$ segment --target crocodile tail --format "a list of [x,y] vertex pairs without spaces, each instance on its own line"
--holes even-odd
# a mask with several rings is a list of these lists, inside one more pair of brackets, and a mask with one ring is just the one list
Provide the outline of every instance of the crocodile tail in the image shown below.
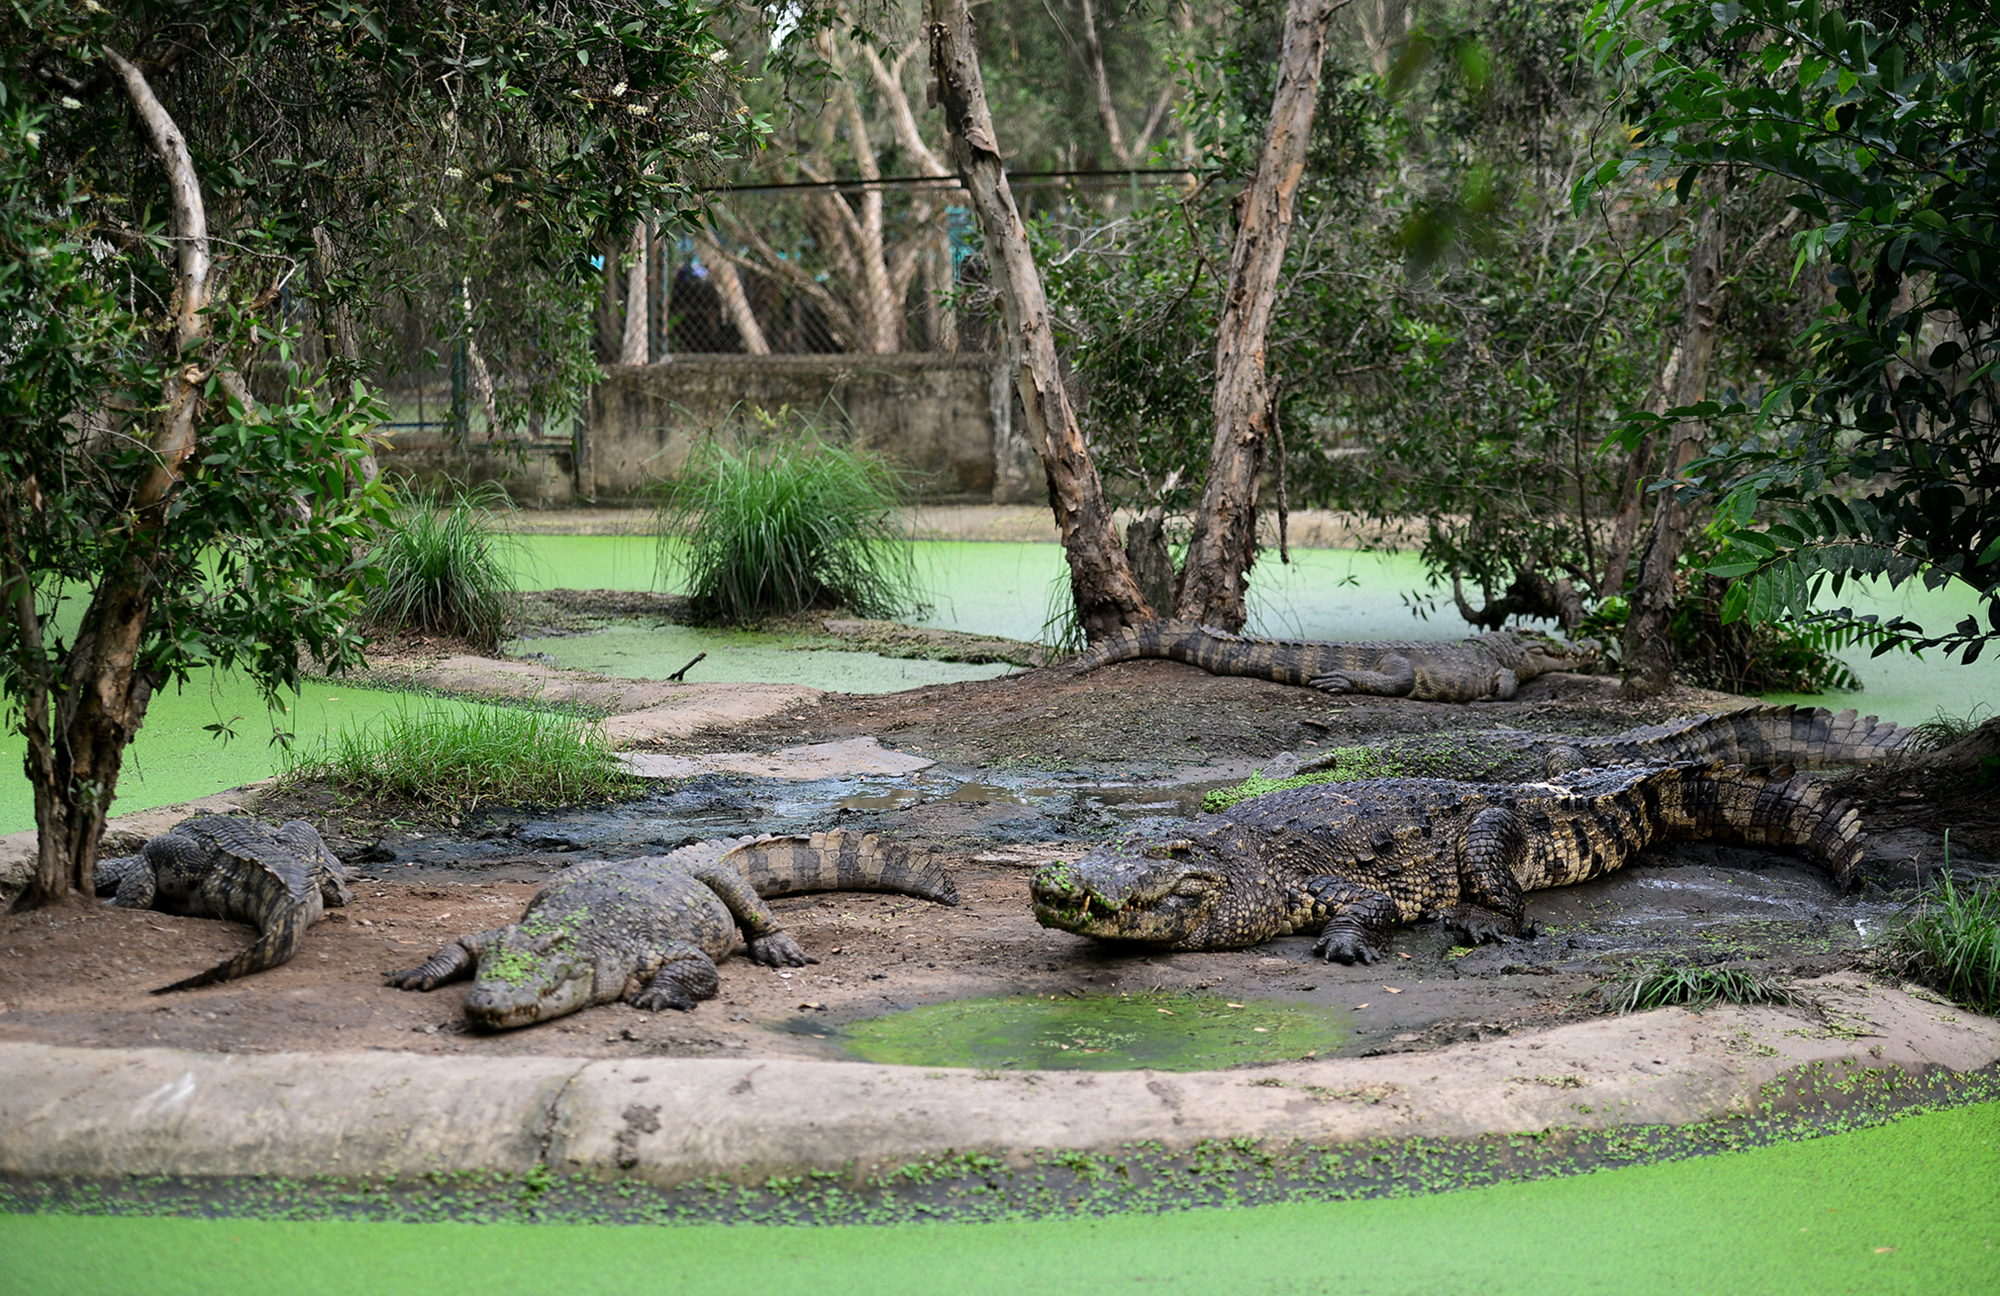
[[1645,778],[1640,791],[1666,838],[1732,841],[1743,845],[1797,849],[1825,867],[1844,890],[1858,882],[1863,838],[1856,808],[1831,794],[1823,783],[1797,776],[1790,766],[1760,769],[1716,763],[1675,765]]
[[238,978],[282,964],[292,958],[300,948],[312,919],[304,906],[290,905],[283,910],[276,921],[264,929],[253,943],[233,957],[203,972],[154,990],[153,994],[164,994],[218,983]]
[[769,838],[738,846],[722,858],[742,874],[761,898],[824,891],[868,891],[904,894],[952,906],[958,902],[955,884],[938,855],[870,834],[837,830],[813,835]]
[[1083,674],[1113,663],[1144,658],[1169,658],[1200,665],[1201,644],[1216,632],[1193,622],[1157,618],[1121,630],[1098,641],[1078,657],[1072,668],[1074,674]]
[[1853,708],[1836,714],[1825,708],[1784,705],[1755,707],[1635,729],[1610,741],[1615,758],[1624,761],[1721,761],[1754,765],[1792,764],[1813,766],[1882,760],[1902,747],[1910,732],[1874,716],[1859,717]]

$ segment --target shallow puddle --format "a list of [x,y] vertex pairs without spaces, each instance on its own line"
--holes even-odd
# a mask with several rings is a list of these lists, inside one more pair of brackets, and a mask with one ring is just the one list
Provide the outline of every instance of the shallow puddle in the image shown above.
[[843,1033],[843,1047],[864,1060],[887,1064],[1037,1070],[1201,1070],[1334,1053],[1351,1033],[1352,1018],[1344,1011],[1316,1006],[1177,995],[970,998],[856,1022]]

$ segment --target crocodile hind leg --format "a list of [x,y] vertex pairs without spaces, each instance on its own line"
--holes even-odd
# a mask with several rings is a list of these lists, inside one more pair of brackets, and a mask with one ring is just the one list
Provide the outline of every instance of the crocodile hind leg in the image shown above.
[[1390,931],[1399,918],[1394,900],[1384,892],[1333,877],[1315,878],[1306,885],[1316,910],[1327,914],[1326,923],[1312,952],[1328,961],[1371,964],[1386,955]]
[[701,1001],[714,998],[719,990],[719,974],[714,962],[704,951],[690,944],[677,942],[660,951],[658,969],[642,987],[626,996],[628,1002],[641,1010],[656,1011],[667,1009],[692,1010]]
[[1398,654],[1389,654],[1379,659],[1377,671],[1353,670],[1335,671],[1312,678],[1311,687],[1333,694],[1359,694],[1397,697],[1408,696],[1415,687],[1417,678],[1415,666],[1409,659]]
[[1515,871],[1527,844],[1526,834],[1513,810],[1494,807],[1481,811],[1467,828],[1459,848],[1459,879],[1460,903],[1440,911],[1445,924],[1474,944],[1532,936],[1531,926],[1525,922],[1525,898]]
[[697,872],[696,876],[721,899],[741,928],[753,960],[765,966],[803,966],[819,961],[804,951],[793,937],[778,926],[776,917],[745,879],[731,867],[718,865]]
[[461,937],[446,945],[415,969],[386,974],[387,985],[408,990],[430,991],[440,985],[473,977],[477,969],[479,956],[485,949],[504,935],[506,929],[483,932]]

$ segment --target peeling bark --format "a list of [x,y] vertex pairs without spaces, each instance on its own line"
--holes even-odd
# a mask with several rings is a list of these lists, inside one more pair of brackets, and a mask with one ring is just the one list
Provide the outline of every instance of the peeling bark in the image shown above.
[[1133,577],[1067,391],[1061,379],[1046,296],[1005,171],[986,98],[968,0],[928,0],[927,21],[932,59],[953,152],[981,227],[993,282],[999,294],[1016,382],[1029,432],[1047,473],[1050,500],[1069,561],[1078,621],[1091,641],[1154,616]]
[[1215,429],[1203,497],[1197,510],[1179,584],[1176,616],[1238,631],[1247,619],[1244,597],[1246,577],[1255,560],[1257,492],[1273,418],[1272,393],[1265,369],[1266,338],[1290,235],[1296,192],[1303,174],[1330,20],[1351,0],[1289,0],[1277,84],[1270,119],[1255,174],[1240,200],[1240,216],[1217,338],[1216,382],[1213,403]]
[[[41,676],[24,701],[22,726],[28,737],[27,773],[34,789],[38,837],[36,872],[15,906],[22,909],[74,901],[94,894],[94,873],[100,839],[126,747],[143,722],[155,683],[140,665],[139,652],[156,597],[153,570],[167,525],[170,496],[196,446],[202,390],[210,374],[205,357],[213,266],[203,195],[184,137],[138,67],[108,47],[104,58],[142,125],[169,183],[175,254],[175,288],[162,350],[171,358],[148,444],[149,460],[132,495],[126,557],[96,588],[59,672],[51,672],[44,658],[31,581],[8,533],[4,563],[12,614]],[[9,512],[17,507],[15,485],[9,492]]]
[[[1623,640],[1625,671],[1620,694],[1635,699],[1657,695],[1672,685],[1674,665],[1669,629],[1676,604],[1675,575],[1689,527],[1688,510],[1677,501],[1672,485],[1695,456],[1704,432],[1700,420],[1682,419],[1673,425],[1661,478],[1670,485],[1658,491],[1650,527],[1645,540]],[[1724,231],[1718,194],[1703,211],[1688,262],[1684,319],[1670,378],[1663,382],[1662,409],[1689,406],[1704,399],[1719,318],[1727,287],[1721,271]]]

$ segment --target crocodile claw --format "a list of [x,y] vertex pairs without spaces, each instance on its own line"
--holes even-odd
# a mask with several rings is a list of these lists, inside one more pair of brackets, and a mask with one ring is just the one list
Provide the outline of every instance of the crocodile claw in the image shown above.
[[749,951],[753,961],[766,966],[789,966],[793,967],[815,964],[819,961],[805,952],[788,932],[777,931],[752,939],[749,943]]
[[1368,942],[1362,934],[1352,931],[1326,931],[1313,946],[1313,954],[1331,962],[1372,964],[1384,957],[1384,953]]
[[1535,930],[1532,924],[1518,924],[1490,911],[1471,905],[1460,905],[1444,912],[1442,918],[1449,931],[1457,933],[1469,944],[1476,945],[1487,943],[1509,943],[1517,939],[1532,938]]

